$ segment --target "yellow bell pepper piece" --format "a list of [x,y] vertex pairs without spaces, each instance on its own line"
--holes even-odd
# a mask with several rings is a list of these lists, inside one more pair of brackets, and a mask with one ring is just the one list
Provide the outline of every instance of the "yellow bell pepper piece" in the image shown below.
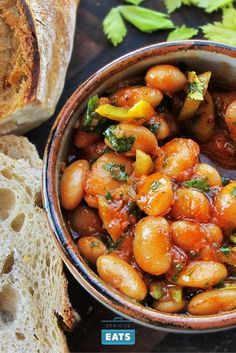
[[150,118],[155,115],[155,113],[152,107],[149,102],[142,100],[141,100],[132,107],[128,109],[128,108],[119,107],[108,104],[103,104],[99,106],[98,107],[95,111],[97,113],[104,117],[108,118],[108,119],[122,122],[125,121],[137,120],[142,119],[146,119]]
[[154,165],[152,159],[149,154],[147,154],[142,151],[138,149],[136,151],[136,160],[134,166],[135,175],[136,177],[140,177],[143,175],[148,175],[152,173]]
[[[202,86],[203,87],[202,94],[202,100],[201,97],[201,93],[199,99],[194,99],[190,96],[192,95],[186,97],[185,101],[179,116],[177,120],[180,121],[186,120],[191,118],[194,116],[198,109],[206,94],[212,73],[210,71],[204,73],[197,76],[197,78]],[[194,77],[190,71],[189,76],[189,84],[193,83]]]

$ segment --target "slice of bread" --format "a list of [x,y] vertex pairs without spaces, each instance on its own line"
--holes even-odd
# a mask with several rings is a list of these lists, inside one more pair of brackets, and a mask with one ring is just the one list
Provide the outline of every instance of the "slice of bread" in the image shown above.
[[76,18],[76,11],[79,0],[0,0],[0,135],[12,133],[21,134],[39,125],[53,114],[63,88],[66,74],[72,51]]
[[44,212],[38,205],[39,194],[41,190],[41,171],[38,167],[40,162],[35,163],[37,168],[32,168],[33,159],[22,159],[28,147],[35,159],[39,159],[32,145],[23,138],[14,138],[15,146],[8,144],[8,138],[0,138],[0,149],[12,157],[7,156],[0,151],[0,349],[1,353],[63,353],[68,352],[65,336],[58,324],[58,318],[62,319],[67,327],[72,328],[78,317],[72,308],[67,295],[67,282],[63,272],[63,266],[59,255],[52,241]]
[[38,153],[35,146],[33,144],[29,143],[29,140],[25,137],[20,137],[13,135],[6,135],[0,137],[0,152],[1,152],[10,157],[14,159],[26,159],[29,163],[31,168],[42,168],[42,161],[39,157]]

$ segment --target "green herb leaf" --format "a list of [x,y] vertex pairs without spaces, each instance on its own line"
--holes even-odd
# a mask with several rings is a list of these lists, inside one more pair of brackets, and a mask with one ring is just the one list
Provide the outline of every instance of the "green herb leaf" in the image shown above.
[[142,212],[135,202],[131,201],[129,201],[127,205],[128,209],[128,212],[139,218],[141,217],[141,214]]
[[215,41],[229,45],[236,46],[236,31],[231,29],[225,28],[223,24],[220,22],[214,22],[213,24],[209,24],[202,27],[203,32],[206,39],[210,40]]
[[122,1],[126,1],[126,2],[134,5],[138,5],[142,3],[144,0],[124,0]]
[[184,266],[184,265],[180,263],[178,264],[177,264],[175,268],[178,273],[181,272]]
[[221,179],[222,181],[222,185],[225,186],[229,184],[230,183],[230,179],[227,177],[223,177],[222,175]]
[[194,100],[204,100],[204,95],[203,97],[204,91],[204,86],[202,82],[199,79],[195,71],[188,73],[188,78],[189,82],[188,86],[187,93],[188,98],[190,98]]
[[235,46],[236,44],[236,9],[232,7],[228,8],[223,9],[223,18],[222,22],[215,22],[212,24],[208,24],[202,27],[203,32],[206,38],[210,40],[217,41],[226,44]]
[[185,182],[182,184],[186,187],[189,187],[196,188],[202,191],[203,192],[208,192],[210,191],[210,187],[208,183],[208,179],[206,178],[202,179],[193,179]]
[[227,28],[231,29],[236,30],[236,9],[232,7],[228,8],[223,9],[223,20],[222,22],[225,28]]
[[116,46],[122,42],[127,33],[127,30],[124,22],[120,14],[118,7],[112,9],[110,9],[112,10],[108,13],[103,22],[103,28],[104,32],[108,39],[112,42],[114,46]]
[[111,243],[109,247],[108,248],[108,253],[112,252],[112,251],[116,250],[120,243],[118,240],[116,243]]
[[170,33],[167,39],[167,41],[174,41],[190,39],[194,36],[198,34],[198,29],[187,27],[184,25],[180,27],[178,27],[171,32]]
[[98,247],[99,246],[99,242],[92,241],[90,244],[90,247],[93,248]]
[[155,134],[160,128],[160,122],[150,122],[152,121],[149,122],[146,124],[145,125],[151,132]]
[[98,120],[97,114],[95,111],[95,110],[98,106],[99,102],[99,97],[96,95],[90,98],[89,99],[87,106],[87,109],[86,114],[83,120],[82,125],[83,129],[88,130],[86,129],[90,130],[94,122],[94,120]]
[[236,187],[234,187],[231,191],[231,195],[235,197],[236,197]]
[[104,118],[95,112],[95,109],[98,107],[99,103],[99,97],[96,95],[89,99],[87,106],[87,110],[84,117],[83,116],[82,125],[83,130],[91,132],[96,132],[94,133],[100,134],[102,130],[106,127],[108,119]]
[[229,255],[230,251],[230,248],[227,246],[222,246],[220,249],[221,252],[225,255]]
[[121,164],[117,164],[113,162],[109,162],[109,163],[104,164],[104,168],[105,170],[110,172],[113,178],[120,181],[127,181],[128,179],[128,175],[125,170],[125,165]]
[[191,259],[195,259],[198,255],[198,252],[197,252],[193,250],[192,249],[189,253],[189,255]]
[[181,7],[182,3],[182,1],[180,0],[165,0],[165,3],[168,13],[171,13],[175,11],[176,9]]
[[177,282],[179,276],[177,275],[179,274],[176,274],[172,276],[171,279],[172,282]]
[[150,188],[152,191],[156,191],[161,185],[162,187],[162,182],[158,181],[154,181],[151,185]]
[[120,12],[124,17],[124,18],[132,24],[141,31],[146,32],[152,32],[161,29],[169,29],[174,28],[174,25],[170,19],[168,19],[168,15],[164,14],[164,13],[148,9],[143,7],[137,6],[131,6],[127,5],[125,6],[120,6],[119,8]]
[[112,200],[113,199],[111,193],[109,191],[105,194],[105,198],[108,200]]
[[233,4],[233,0],[198,0],[196,2],[197,6],[201,7],[202,8],[207,12],[210,13],[214,11],[224,7],[228,5]]
[[109,127],[104,133],[105,138],[106,138],[114,150],[119,153],[123,153],[131,150],[135,140],[135,138],[134,136],[124,137],[126,136],[120,137],[119,137],[115,135],[119,133],[117,126],[115,125],[113,125]]

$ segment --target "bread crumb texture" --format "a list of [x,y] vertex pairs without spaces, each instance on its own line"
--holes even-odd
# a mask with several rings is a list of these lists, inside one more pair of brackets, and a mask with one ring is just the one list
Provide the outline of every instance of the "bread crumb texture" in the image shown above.
[[0,152],[0,349],[1,353],[53,353],[68,352],[65,337],[58,325],[58,316],[63,318],[65,324],[71,327],[75,322],[76,316],[72,309],[67,296],[67,283],[63,273],[62,262],[52,242],[44,211],[39,206],[38,196],[41,188],[41,169],[31,167],[30,162],[22,159],[16,160]]

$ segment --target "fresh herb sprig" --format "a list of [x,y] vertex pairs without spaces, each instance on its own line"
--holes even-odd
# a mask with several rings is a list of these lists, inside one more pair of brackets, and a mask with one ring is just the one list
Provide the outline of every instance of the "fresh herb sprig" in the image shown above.
[[125,24],[124,19],[135,27],[140,31],[148,33],[162,29],[171,29],[175,27],[173,23],[169,18],[167,14],[157,11],[152,10],[141,6],[135,6],[141,3],[141,1],[129,0],[125,1],[131,3],[135,5],[122,5],[111,9],[105,18],[103,22],[103,28],[104,32],[107,37],[112,43],[115,47],[116,46],[121,43],[127,34],[127,29]]
[[109,162],[109,163],[104,164],[104,168],[105,170],[110,172],[112,177],[113,178],[120,181],[127,181],[128,179],[128,174],[125,169],[125,165],[123,164],[117,164],[113,162]]
[[202,178],[204,179],[196,178],[198,179],[194,179],[187,181],[186,180],[183,184],[183,186],[187,187],[191,188],[190,187],[198,189],[203,192],[208,192],[210,191],[210,187],[208,183],[208,179],[206,178]]
[[119,128],[115,125],[111,125],[104,133],[105,138],[107,139],[113,149],[118,153],[122,153],[127,152],[131,150],[135,140],[135,137],[133,136],[127,136],[129,137],[124,136],[120,136],[119,132]]
[[236,45],[236,10],[233,6],[235,0],[164,0],[168,14],[161,12],[149,9],[138,5],[143,4],[144,0],[124,0],[122,1],[132,5],[122,5],[112,8],[104,19],[103,24],[104,33],[115,47],[123,41],[127,34],[127,29],[125,21],[130,23],[142,32],[151,32],[163,29],[174,29],[168,36],[167,41],[190,39],[198,34],[198,29],[184,26],[178,27],[175,26],[168,15],[170,14],[183,5],[192,5],[203,9],[205,12],[210,13],[217,10],[223,10],[223,17],[221,22],[216,22],[207,24],[201,27],[205,38],[211,40],[231,45]]

